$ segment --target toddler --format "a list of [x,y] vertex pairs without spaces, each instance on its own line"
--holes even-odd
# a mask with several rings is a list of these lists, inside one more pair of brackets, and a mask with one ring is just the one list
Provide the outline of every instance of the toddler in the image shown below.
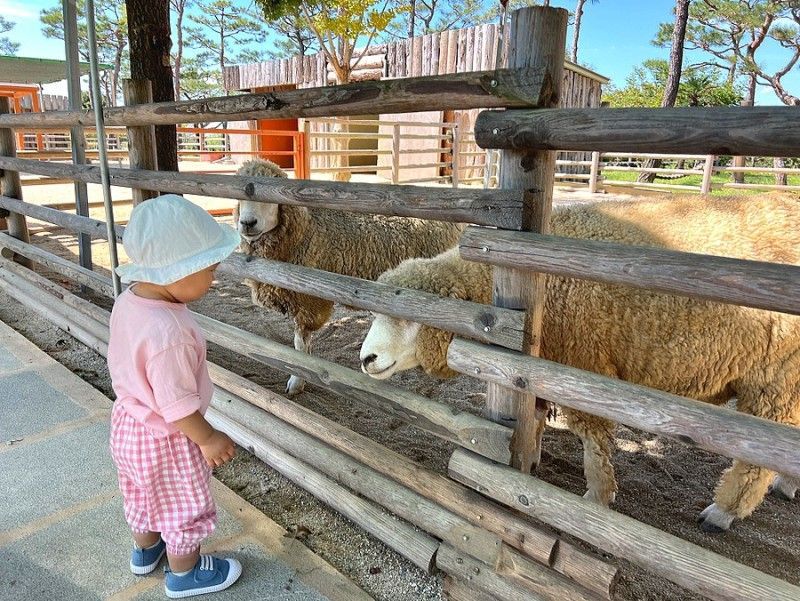
[[110,447],[123,497],[125,517],[135,539],[129,567],[135,575],[152,573],[166,552],[169,567],[166,571],[165,591],[168,598],[182,598],[223,590],[232,585],[241,574],[241,565],[236,559],[199,555],[200,543],[215,530],[216,510],[209,488],[211,469],[232,459],[236,450],[230,438],[210,425],[204,417],[214,389],[207,370],[205,339],[185,304],[202,298],[212,284],[215,267],[237,247],[240,238],[234,229],[218,224],[207,212],[178,195],[169,194],[146,201],[134,209],[122,241],[130,262],[116,269],[123,282],[133,284],[117,298],[111,315],[108,363],[116,400],[112,409]]

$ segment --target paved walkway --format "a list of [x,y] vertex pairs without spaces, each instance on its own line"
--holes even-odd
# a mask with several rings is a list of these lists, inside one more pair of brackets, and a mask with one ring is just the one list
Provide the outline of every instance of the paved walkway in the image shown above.
[[[53,600],[64,601],[165,599],[160,568],[149,577],[135,577],[128,570],[130,540],[124,520],[114,470],[107,449],[110,400],[0,321],[0,600],[31,601]],[[214,479],[213,490],[221,514],[217,530],[207,549],[232,552],[244,565],[244,575],[230,590],[211,597],[221,600],[304,600],[357,601],[371,598],[298,541],[285,536],[286,531]]]

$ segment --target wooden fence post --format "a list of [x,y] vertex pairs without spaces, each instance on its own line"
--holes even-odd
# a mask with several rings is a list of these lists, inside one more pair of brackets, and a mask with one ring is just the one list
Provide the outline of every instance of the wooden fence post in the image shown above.
[[[129,152],[129,161],[131,169],[156,170],[156,158],[155,131],[153,126],[127,127]],[[126,79],[123,83],[123,92],[126,105],[152,103],[152,95],[151,82],[147,80],[136,80]],[[133,205],[135,206],[146,200],[158,196],[158,191],[133,189]]]
[[[0,195],[22,200],[22,189],[18,171],[2,170],[0,174]],[[30,241],[25,215],[16,213],[7,213],[6,220],[9,235],[25,242]],[[9,128],[0,128],[0,156],[16,157],[15,136],[13,130]],[[0,97],[0,115],[11,112],[11,106],[10,99],[6,97]],[[30,268],[34,266],[29,259],[18,257],[18,261],[23,265]]]
[[712,190],[712,179],[716,157],[715,155],[707,155],[705,161],[703,171],[703,177],[701,187],[701,194],[710,194]]
[[[513,12],[509,31],[508,68],[542,67],[546,69],[554,89],[548,106],[557,106],[561,89],[568,14],[567,10],[547,7],[530,7]],[[523,230],[546,233],[549,229],[555,169],[555,152],[506,150],[501,153],[499,188],[524,190],[523,205]],[[539,460],[541,451],[540,442],[547,413],[547,403],[529,394],[518,393],[496,385],[489,385],[487,392],[486,417],[515,428],[512,444],[512,465],[527,473]],[[523,352],[533,355],[539,355],[545,279],[542,274],[504,268],[494,268],[494,305],[527,311]]]
[[400,180],[400,159],[401,149],[400,126],[399,122],[393,125],[392,150],[391,158],[392,162],[392,167],[391,176],[393,184],[398,184]]
[[454,123],[452,129],[451,163],[452,167],[451,171],[452,187],[457,188],[459,184],[460,174],[459,175],[460,156],[459,158],[461,132],[458,123]]
[[589,192],[593,194],[597,193],[600,174],[600,151],[593,151],[591,157],[591,161],[589,185]]

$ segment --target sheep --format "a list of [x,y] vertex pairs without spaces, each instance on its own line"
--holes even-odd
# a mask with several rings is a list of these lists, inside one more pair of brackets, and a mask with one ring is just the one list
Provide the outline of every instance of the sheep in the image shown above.
[[[622,286],[547,276],[541,354],[549,360],[719,405],[736,396],[738,410],[785,424],[800,425],[800,316],[654,293]],[[732,198],[681,197],[634,202],[604,203],[553,210],[552,233],[559,235],[782,263],[800,264],[800,201],[787,195],[769,195],[762,197]],[[377,314],[362,345],[360,356],[363,372],[382,380],[397,372],[418,367],[437,377],[451,377],[445,356],[453,334]],[[491,267],[462,260],[455,249],[434,258],[408,260],[379,277],[379,281],[487,304],[493,295]],[[771,471],[736,460],[722,476],[716,488],[713,502],[700,515],[701,527],[708,532],[727,531],[734,519],[748,517],[760,503],[770,487]],[[608,506],[614,501],[617,489],[611,458],[614,447],[614,424],[608,420],[564,408],[569,428],[583,440],[587,498]],[[792,500],[800,482],[779,474],[771,485],[773,493]]]
[[[431,257],[455,245],[463,229],[461,224],[431,222],[410,218],[351,214],[346,212],[243,200],[239,202],[234,216],[242,241],[242,250],[245,254],[277,260],[371,280],[408,257]],[[290,316],[294,322],[294,348],[309,354],[313,334],[331,318],[333,302],[247,279],[245,283],[251,288],[252,300],[255,305],[275,309]],[[242,164],[237,173],[244,176],[265,177],[287,177],[282,169],[270,161],[256,159]],[[293,397],[305,387],[302,379],[292,375],[287,384],[286,392]]]

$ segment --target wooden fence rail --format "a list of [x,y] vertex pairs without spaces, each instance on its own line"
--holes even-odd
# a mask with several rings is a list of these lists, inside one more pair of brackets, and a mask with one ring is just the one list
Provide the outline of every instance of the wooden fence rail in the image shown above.
[[[528,69],[523,71],[502,70],[377,81],[366,81],[344,85],[202,99],[197,101],[165,102],[151,104],[108,108],[104,110],[105,123],[111,126],[161,125],[200,122],[219,122],[261,119],[278,119],[400,113],[462,109],[502,107],[535,107],[548,104],[552,97],[552,75],[543,70]],[[62,128],[74,125],[94,125],[94,116],[92,111],[65,111],[57,112],[0,115],[0,128]]]
[[620,244],[605,241],[576,239],[522,232],[510,232],[480,228],[468,228],[460,242],[461,255],[466,259],[489,264],[515,267],[567,277],[574,277],[656,291],[795,314],[800,314],[800,266],[739,259]]
[[639,429],[670,437],[719,454],[769,468],[796,478],[800,477],[800,429],[643,386],[581,370],[543,359],[530,357],[458,338],[451,343],[448,353],[448,365],[454,370],[523,392],[530,392],[548,399],[556,399],[558,404],[599,416]]
[[[508,229],[520,229],[522,218],[522,193],[517,191],[500,192],[488,190],[452,190],[440,188],[428,188],[405,185],[395,186],[380,184],[325,182],[279,178],[260,178],[230,175],[198,174],[110,168],[109,173],[111,185],[132,188],[153,188],[167,192],[286,204],[376,214],[380,214],[496,226]],[[69,178],[89,183],[100,183],[100,167],[28,160],[0,156],[0,169],[60,178]]]
[[604,151],[663,153],[687,153],[754,156],[794,156],[800,146],[800,111],[795,107],[686,107],[682,108],[559,109],[485,111],[480,114],[475,125],[476,140],[481,147],[506,149]]
[[450,459],[449,473],[454,479],[480,491],[485,495],[526,514],[533,516],[559,529],[620,557],[628,559],[681,586],[716,601],[752,601],[758,599],[774,601],[796,601],[800,596],[800,588],[741,564],[558,488],[545,482],[463,450],[457,450]]

